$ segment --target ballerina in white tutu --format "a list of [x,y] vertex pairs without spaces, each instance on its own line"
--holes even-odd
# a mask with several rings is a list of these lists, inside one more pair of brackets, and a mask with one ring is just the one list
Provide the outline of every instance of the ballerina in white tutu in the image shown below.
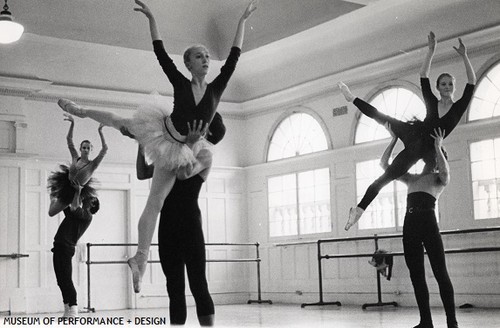
[[[158,215],[165,199],[172,188],[177,176],[184,178],[194,176],[209,166],[211,161],[210,143],[203,138],[188,145],[186,137],[190,131],[204,132],[212,120],[223,92],[236,66],[242,47],[246,21],[256,9],[256,0],[252,1],[241,16],[230,53],[218,76],[208,84],[205,79],[209,69],[210,57],[206,48],[198,44],[187,49],[184,54],[184,62],[193,77],[189,80],[180,72],[166,52],[154,17],[149,7],[139,0],[134,1],[139,7],[133,10],[143,13],[148,19],[154,51],[161,66],[174,88],[174,104],[172,112],[162,105],[148,105],[140,107],[131,120],[109,112],[84,108],[67,99],[60,99],[58,103],[63,110],[81,118],[88,117],[106,125],[131,134],[140,143],[149,162],[154,164],[155,168],[149,196],[144,210],[139,220],[138,228],[139,232],[138,248],[136,254],[127,261],[133,273],[134,292],[138,293],[141,288],[141,283],[146,267],[150,246]],[[196,122],[196,126],[190,127],[188,122]]]

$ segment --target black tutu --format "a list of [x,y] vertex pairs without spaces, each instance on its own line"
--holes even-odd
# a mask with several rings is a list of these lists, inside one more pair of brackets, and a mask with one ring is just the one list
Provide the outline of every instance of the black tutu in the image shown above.
[[[69,179],[69,166],[60,163],[59,167],[59,171],[52,172],[48,178],[47,185],[47,189],[49,190],[51,198],[56,198],[65,204],[70,204],[73,200],[74,195],[76,191],[73,187]],[[82,199],[86,199],[92,197],[97,197],[97,192],[93,185],[96,181],[92,177],[83,187],[80,195]]]

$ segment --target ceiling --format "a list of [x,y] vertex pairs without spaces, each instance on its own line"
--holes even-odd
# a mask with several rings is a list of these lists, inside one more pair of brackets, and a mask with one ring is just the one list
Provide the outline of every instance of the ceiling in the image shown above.
[[[425,50],[428,31],[435,31],[441,50],[462,35],[466,44],[471,44],[467,35],[500,25],[500,0],[259,0],[257,11],[248,19],[243,52],[235,72],[223,96],[223,101],[241,104],[250,102],[351,69],[412,52]],[[131,0],[11,0],[7,2],[16,20],[24,25],[26,33],[21,40],[14,44],[0,47],[0,76],[50,81],[52,86],[60,85],[103,90],[148,93],[156,91],[169,96],[172,92],[152,53],[147,19],[140,13],[132,11],[136,4]],[[145,0],[155,14],[166,48],[182,72],[182,58],[177,55],[194,42],[207,45],[214,59],[226,57],[233,39],[238,20],[247,5],[249,0]],[[211,80],[218,72],[219,62],[214,60],[207,80]]]
[[[24,24],[27,31],[39,35],[127,48],[146,50],[151,50],[148,22],[144,15],[132,9],[140,7],[131,0],[9,0],[9,5],[18,20]],[[216,56],[232,42],[238,21],[250,0],[143,0],[151,9],[155,16],[168,51],[175,54],[182,54],[185,48],[195,43],[205,44]],[[360,8],[376,0],[354,1],[332,0],[260,0],[257,5],[259,10],[249,19],[244,51],[251,50],[297,33]]]

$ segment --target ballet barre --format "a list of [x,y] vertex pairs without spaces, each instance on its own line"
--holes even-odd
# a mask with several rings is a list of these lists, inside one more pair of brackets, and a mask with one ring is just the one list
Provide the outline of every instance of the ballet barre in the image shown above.
[[[317,247],[318,276],[319,288],[319,301],[315,303],[305,303],[301,304],[301,308],[308,306],[335,305],[341,306],[341,302],[337,301],[333,302],[325,302],[323,298],[323,285],[322,260],[338,258],[348,258],[373,257],[374,253],[358,253],[336,254],[322,254],[321,244],[329,243],[348,242],[355,241],[374,240],[375,251],[378,250],[378,241],[382,239],[387,239],[402,238],[402,233],[396,234],[390,234],[355,237],[345,237],[324,239],[320,239],[315,242],[297,242],[276,244],[276,246],[280,246],[303,245],[316,243]],[[441,235],[450,235],[500,231],[500,225],[494,227],[448,230],[440,231]],[[446,254],[490,252],[500,251],[500,247],[493,246],[491,247],[477,247],[461,248],[445,249]],[[376,270],[377,286],[377,293],[378,299],[376,303],[366,303],[362,305],[362,309],[366,309],[367,307],[391,305],[397,307],[397,302],[382,302],[381,277],[381,273]],[[403,256],[404,252],[400,251],[388,253],[388,255],[397,256]]]
[[12,253],[13,254],[0,254],[0,258],[9,258],[14,259],[26,257],[30,257],[29,256],[28,254]]
[[[260,243],[256,242],[257,243],[205,243],[205,246],[254,246],[256,250],[256,258],[226,259],[207,259],[206,262],[215,263],[228,262],[233,263],[240,262],[245,263],[252,262],[256,262],[257,272],[257,300],[248,300],[247,304],[257,303],[260,304],[265,303],[272,304],[272,300],[262,300],[261,293],[261,277],[260,270],[261,272],[260,264],[261,260],[259,250]],[[90,269],[91,265],[102,264],[127,264],[127,261],[120,260],[112,261],[91,261],[91,247],[113,247],[136,246],[138,245],[135,243],[86,243],[87,257],[86,263],[87,267],[87,307],[83,307],[89,312],[95,312],[95,308],[91,307],[91,271]],[[147,263],[160,263],[160,260],[148,260]],[[151,244],[151,246],[158,246],[157,242],[156,244]]]

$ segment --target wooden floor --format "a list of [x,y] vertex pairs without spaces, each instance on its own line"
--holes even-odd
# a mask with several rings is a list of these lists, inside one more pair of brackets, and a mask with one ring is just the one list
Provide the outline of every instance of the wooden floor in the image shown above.
[[[362,311],[360,307],[348,306],[344,305],[340,307],[334,306],[308,307],[301,309],[300,305],[266,304],[255,304],[245,305],[216,305],[216,327],[298,327],[321,328],[325,327],[332,328],[412,328],[418,323],[418,312],[416,308],[403,307],[395,308],[391,307],[377,308],[370,308]],[[140,318],[153,321],[163,319],[168,324],[168,309],[143,309],[139,310],[97,311],[93,313],[81,313],[81,317],[111,318],[123,317],[126,327],[142,326],[136,320]],[[475,308],[466,310],[457,309],[457,317],[460,328],[500,328],[500,309],[479,309]],[[446,327],[444,311],[439,308],[432,308],[435,328]],[[199,327],[194,307],[189,307],[186,327]],[[60,317],[60,312],[51,314],[23,315],[22,317],[39,318],[54,317]],[[7,326],[3,315],[0,319],[0,326]],[[129,319],[132,323],[126,323]],[[10,317],[21,317],[14,315]],[[159,326],[153,324],[152,327]]]

